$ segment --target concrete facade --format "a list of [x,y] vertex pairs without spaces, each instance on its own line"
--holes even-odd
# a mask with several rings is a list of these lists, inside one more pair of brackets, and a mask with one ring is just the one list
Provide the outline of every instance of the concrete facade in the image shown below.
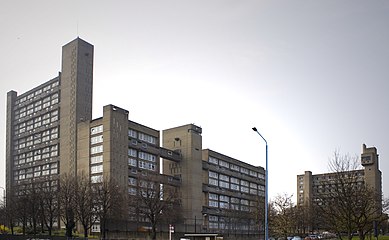
[[[94,46],[78,38],[62,47],[62,70],[58,76],[20,95],[13,91],[7,93],[6,166],[7,197],[22,193],[34,184],[38,183],[57,190],[60,175],[67,174],[74,176],[81,173],[87,175],[93,184],[98,184],[107,179],[114,179],[117,184],[128,192],[128,196],[137,194],[142,186],[142,181],[146,178],[152,179],[162,185],[179,189],[179,196],[183,209],[184,222],[178,226],[176,231],[194,233],[211,232],[220,232],[242,234],[255,236],[259,234],[257,220],[259,214],[250,215],[250,211],[264,210],[265,172],[262,167],[256,167],[214,151],[202,148],[202,129],[194,124],[190,124],[162,131],[163,143],[161,147],[160,131],[129,120],[129,111],[113,105],[103,106],[103,117],[92,119],[93,62]],[[115,226],[113,230],[138,231],[138,227],[149,226],[144,215],[130,214],[125,226]],[[91,229],[96,232],[100,230],[97,224]],[[245,222],[238,220],[238,215],[244,216]]]
[[78,122],[91,119],[92,107],[93,56],[93,46],[78,38],[63,47],[62,52],[62,71],[57,77],[42,84],[20,95],[13,91],[8,92],[7,97],[6,169],[7,189],[7,196],[11,196],[16,193],[27,190],[33,183],[38,181],[46,186],[56,188],[58,183],[58,177],[60,173],[68,173],[75,174],[77,170],[76,166],[77,138],[77,126]]
[[60,126],[61,140],[60,147],[61,157],[60,172],[76,175],[77,171],[77,124],[82,121],[88,121],[92,119],[92,107],[93,73],[93,51],[94,49],[92,45],[78,38],[62,47],[62,62],[61,85],[60,104],[61,102],[60,113]]
[[192,232],[236,233],[240,234],[255,235],[259,234],[259,229],[258,218],[262,218],[260,211],[264,211],[265,173],[263,167],[256,167],[214,151],[207,149],[202,149],[202,129],[194,124],[190,124],[169,129],[163,131],[163,146],[178,152],[182,154],[182,161],[178,162],[174,162],[167,160],[163,160],[163,173],[169,175],[180,177],[182,182],[180,190],[186,227],[190,226]]

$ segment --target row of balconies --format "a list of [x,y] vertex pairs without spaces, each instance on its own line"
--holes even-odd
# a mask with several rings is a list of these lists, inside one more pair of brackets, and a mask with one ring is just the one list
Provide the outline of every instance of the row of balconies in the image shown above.
[[260,185],[265,185],[265,181],[264,179],[256,178],[252,176],[239,172],[233,171],[229,169],[223,167],[212,165],[205,161],[203,161],[203,169],[206,170],[210,170],[218,173],[222,173],[229,176],[235,177],[249,181],[254,182]]
[[[59,91],[60,86],[58,85],[54,87],[52,87],[44,92],[42,90],[42,93],[37,96],[35,96],[20,103],[15,103],[15,107],[17,104],[17,108],[20,108],[26,106],[31,103],[40,99],[46,97],[50,95],[54,92]],[[35,88],[29,91],[30,92],[36,91]],[[29,94],[25,93],[21,95],[27,95]],[[18,98],[23,98],[20,96],[18,96]],[[56,79],[55,77],[53,80]],[[36,87],[39,88],[40,86]]]
[[130,142],[129,140],[128,146],[135,149],[140,150],[144,150],[149,153],[157,155],[164,159],[170,160],[175,162],[179,162],[183,159],[182,158],[181,154],[177,151],[171,150],[151,144],[148,144],[142,141],[136,139],[130,138],[129,137]]
[[204,183],[203,184],[202,191],[204,192],[208,192],[222,194],[231,197],[236,197],[243,198],[251,200],[256,200],[258,199],[258,195],[243,193],[239,191],[228,189],[226,189],[214,186],[209,186],[208,184]]

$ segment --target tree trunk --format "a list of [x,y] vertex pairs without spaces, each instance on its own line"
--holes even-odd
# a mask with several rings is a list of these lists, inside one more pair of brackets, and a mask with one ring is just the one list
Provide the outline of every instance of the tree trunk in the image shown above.
[[101,223],[100,228],[101,226],[100,232],[102,236],[102,239],[105,240],[106,236],[105,224],[105,220],[101,221]]
[[365,234],[363,230],[362,231],[358,231],[359,237],[360,240],[364,240],[366,236],[366,232]]
[[73,236],[72,233],[73,235],[72,229],[73,229],[70,225],[70,223],[66,225],[66,236],[68,237],[72,237]]
[[152,239],[155,240],[156,240],[156,236],[157,232],[156,229],[156,225],[154,224],[152,224]]
[[85,224],[83,227],[84,227],[84,238],[87,239],[88,239],[88,228]]

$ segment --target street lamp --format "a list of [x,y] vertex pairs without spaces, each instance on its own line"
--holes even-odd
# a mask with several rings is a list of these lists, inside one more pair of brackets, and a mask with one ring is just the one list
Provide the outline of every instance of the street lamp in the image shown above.
[[265,171],[265,240],[267,240],[269,239],[268,232],[268,144],[266,140],[259,132],[256,127],[253,127],[252,130],[256,132],[262,138],[266,144],[266,161],[265,166],[266,164]]
[[6,202],[6,189],[5,188],[0,186],[1,189],[3,189],[3,204],[5,208]]

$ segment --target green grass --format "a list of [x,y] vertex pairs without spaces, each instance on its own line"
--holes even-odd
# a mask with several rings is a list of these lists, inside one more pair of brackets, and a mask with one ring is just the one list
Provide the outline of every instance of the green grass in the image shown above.
[[[378,238],[378,240],[389,240],[389,236],[379,235]],[[359,240],[359,237],[357,236],[355,236],[351,239],[354,240]],[[366,240],[370,240],[369,236],[368,236],[364,239]],[[371,239],[372,240],[376,240],[376,239],[373,235]]]

